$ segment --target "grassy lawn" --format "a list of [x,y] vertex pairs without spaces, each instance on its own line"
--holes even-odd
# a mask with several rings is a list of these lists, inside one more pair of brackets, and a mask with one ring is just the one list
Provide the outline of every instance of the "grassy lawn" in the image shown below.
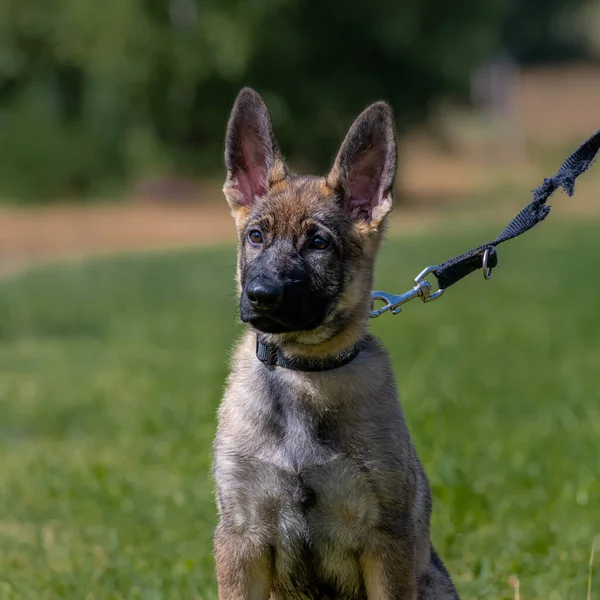
[[[216,599],[211,544],[215,515],[209,471],[214,418],[227,370],[228,351],[238,330],[233,283],[234,255],[232,249],[104,259],[77,265],[52,266],[0,283],[0,599]],[[600,320],[598,313],[600,254],[600,223],[570,224],[554,220],[500,249],[500,266],[489,283],[478,272],[433,304],[410,303],[401,316],[386,315],[372,325],[391,351],[411,430],[431,481],[435,499],[433,538],[464,598],[512,598],[509,576],[521,578],[521,599],[586,599],[589,554],[595,535],[600,547]],[[379,264],[377,288],[395,292],[405,291],[420,268],[458,253],[487,238],[480,230],[459,236],[454,234],[389,241]],[[600,597],[600,563],[594,575],[592,597]]]

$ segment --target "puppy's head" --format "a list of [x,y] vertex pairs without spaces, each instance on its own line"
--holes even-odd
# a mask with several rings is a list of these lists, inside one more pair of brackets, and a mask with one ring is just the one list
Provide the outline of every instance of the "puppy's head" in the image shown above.
[[224,192],[235,219],[238,233],[238,277],[241,319],[263,333],[283,336],[305,343],[321,343],[354,321],[365,322],[368,312],[374,262],[387,215],[392,208],[392,191],[396,167],[396,140],[391,108],[382,101],[367,108],[353,124],[340,149],[331,171],[326,177],[299,176],[289,173],[275,140],[267,107],[255,91],[245,87],[240,93],[234,105],[227,129],[225,159],[227,174]]

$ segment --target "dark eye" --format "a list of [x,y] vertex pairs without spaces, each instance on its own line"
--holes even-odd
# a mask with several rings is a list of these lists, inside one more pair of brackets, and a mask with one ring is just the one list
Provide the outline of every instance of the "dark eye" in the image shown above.
[[257,230],[253,230],[249,232],[248,237],[251,243],[258,245],[263,243],[263,237],[261,232]]
[[316,236],[315,235],[311,241],[310,246],[310,247],[317,250],[322,250],[326,249],[329,245],[329,241],[325,238],[323,236],[317,235]]

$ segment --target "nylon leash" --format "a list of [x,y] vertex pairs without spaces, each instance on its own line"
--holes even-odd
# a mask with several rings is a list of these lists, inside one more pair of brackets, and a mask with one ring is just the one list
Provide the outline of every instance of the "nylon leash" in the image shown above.
[[[385,292],[375,291],[371,293],[372,310],[369,317],[374,318],[388,311],[398,314],[406,302],[418,297],[424,302],[432,301],[440,297],[451,286],[478,269],[482,269],[486,280],[491,277],[492,271],[498,264],[497,246],[526,232],[545,219],[551,211],[546,202],[557,189],[562,188],[570,198],[574,194],[575,180],[592,165],[600,148],[600,129],[566,159],[555,176],[546,179],[533,193],[533,200],[514,217],[500,235],[494,240],[486,243],[453,258],[439,265],[427,267],[415,279],[415,285],[406,293],[399,295],[393,295]],[[438,289],[432,292],[432,285],[426,278],[431,273],[437,281]],[[380,301],[385,304],[377,310],[374,306],[375,301]]]

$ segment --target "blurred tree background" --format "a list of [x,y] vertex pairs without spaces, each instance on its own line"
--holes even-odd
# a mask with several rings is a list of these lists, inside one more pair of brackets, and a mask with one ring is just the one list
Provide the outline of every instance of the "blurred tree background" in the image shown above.
[[302,0],[73,0],[0,0],[0,197],[40,201],[66,197],[79,199],[122,186],[150,172],[212,176],[221,172],[224,126],[235,95],[242,84],[256,87],[269,103],[280,143],[288,156],[312,159],[310,167],[322,171],[328,167],[340,139],[357,112],[374,99],[387,98],[395,109],[399,132],[426,118],[431,107],[441,98],[468,98],[470,75],[481,62],[507,51],[520,62],[554,60],[586,52],[573,16],[585,0],[408,0],[334,1]]

